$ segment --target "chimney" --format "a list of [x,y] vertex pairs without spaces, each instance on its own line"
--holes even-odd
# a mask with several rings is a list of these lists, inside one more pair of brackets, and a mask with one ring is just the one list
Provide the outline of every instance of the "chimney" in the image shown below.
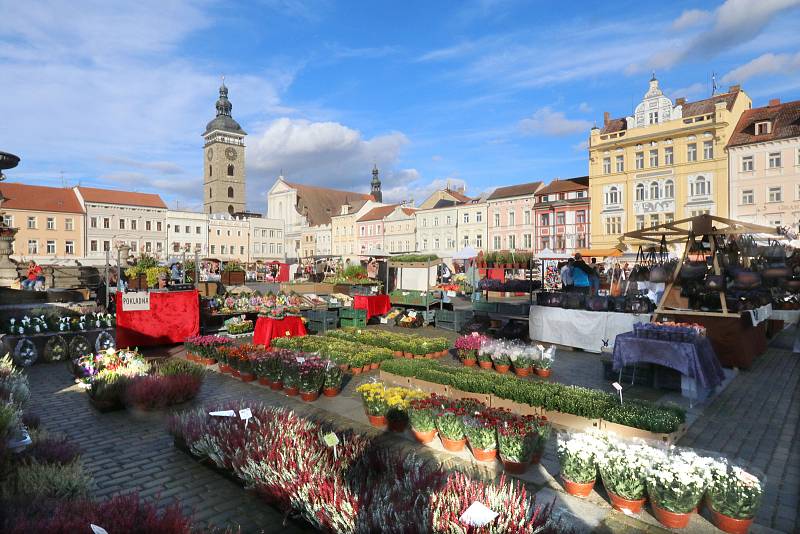
[[677,105],[675,106],[684,105],[686,102],[686,98],[684,97],[679,97],[681,98],[677,98],[675,104]]
[[738,84],[737,84],[729,87],[728,92],[731,93],[735,93],[740,91],[741,89],[740,85]]
[[769,100],[769,104],[767,104],[771,107],[780,105],[780,98],[774,98]]
[[608,125],[610,121],[610,113],[606,111],[605,113],[604,111],[604,126],[608,126]]

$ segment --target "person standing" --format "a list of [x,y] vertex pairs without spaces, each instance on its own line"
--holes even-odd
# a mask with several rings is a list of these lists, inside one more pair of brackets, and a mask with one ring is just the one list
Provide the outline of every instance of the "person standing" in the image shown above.
[[593,270],[584,262],[580,253],[576,253],[575,255],[572,273],[573,284],[576,291],[585,294],[589,294],[591,289],[591,278]]
[[569,292],[573,290],[574,284],[573,278],[574,260],[575,259],[571,258],[561,267],[560,274],[562,283],[562,287],[564,291]]

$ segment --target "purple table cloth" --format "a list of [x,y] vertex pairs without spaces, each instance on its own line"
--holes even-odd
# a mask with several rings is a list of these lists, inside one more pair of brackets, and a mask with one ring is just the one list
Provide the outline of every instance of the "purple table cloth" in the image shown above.
[[617,335],[614,346],[613,355],[613,370],[618,371],[625,366],[640,363],[651,363],[671,368],[695,380],[704,388],[711,389],[722,383],[724,375],[721,365],[708,338],[703,336],[692,342],[675,342],[636,337],[634,333],[630,332]]

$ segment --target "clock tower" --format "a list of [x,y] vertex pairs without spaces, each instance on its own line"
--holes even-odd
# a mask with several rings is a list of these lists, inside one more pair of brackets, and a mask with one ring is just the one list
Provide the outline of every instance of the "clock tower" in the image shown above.
[[216,117],[208,123],[204,135],[204,213],[229,213],[244,212],[246,208],[245,169],[245,149],[244,138],[247,134],[231,116],[232,105],[228,99],[228,88],[224,85],[224,76],[219,91],[219,98],[216,103]]

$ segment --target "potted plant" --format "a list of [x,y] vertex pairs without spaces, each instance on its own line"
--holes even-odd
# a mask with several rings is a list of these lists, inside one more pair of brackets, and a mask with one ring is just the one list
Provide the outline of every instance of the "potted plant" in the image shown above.
[[708,477],[706,461],[695,454],[690,452],[682,452],[669,455],[652,463],[647,478],[647,487],[648,493],[656,519],[665,526],[669,528],[684,528],[688,525],[691,514],[697,506],[705,491]]
[[612,443],[607,451],[598,458],[598,466],[602,481],[611,501],[613,508],[627,514],[639,514],[646,500],[646,478],[651,458],[650,447],[638,445],[630,445],[622,443]]
[[561,466],[561,477],[568,494],[584,498],[590,494],[595,484],[597,473],[597,467],[596,460],[598,452],[605,447],[602,441],[587,433],[580,433],[572,435],[560,435],[558,439],[557,450]]
[[477,357],[479,366],[483,369],[491,369],[493,364],[492,357],[491,349],[487,347],[481,347],[477,353]]
[[283,387],[284,359],[279,352],[268,352],[266,355],[266,360],[267,366],[266,371],[270,385],[270,389],[277,391],[282,389]]
[[385,427],[387,423],[386,416],[388,408],[385,389],[383,383],[367,383],[359,386],[356,390],[361,395],[367,416],[371,425],[380,428]]
[[225,285],[243,285],[245,282],[245,270],[239,262],[235,261],[230,261],[225,264],[221,277],[222,283]]
[[523,421],[526,422],[531,433],[533,443],[532,448],[531,464],[538,464],[540,461],[548,440],[552,432],[552,427],[546,417],[533,415],[523,416]]
[[531,459],[533,450],[532,445],[531,433],[527,425],[519,417],[506,417],[498,422],[497,428],[498,446],[501,460],[506,471],[512,474],[521,474],[526,471]]
[[552,360],[544,355],[536,361],[535,368],[535,373],[539,376],[545,378],[549,377],[551,374]]
[[88,397],[93,407],[102,413],[124,409],[123,397],[129,381],[128,377],[113,371],[101,371],[98,375],[94,377],[88,390]]
[[342,369],[331,361],[328,361],[324,373],[323,394],[327,397],[333,397],[339,394],[341,389],[343,374]]
[[298,382],[299,390],[302,400],[307,402],[311,402],[317,399],[325,379],[325,368],[323,363],[317,358],[307,358],[304,362],[300,363],[298,369]]
[[444,410],[436,416],[435,422],[442,444],[447,451],[457,452],[463,450],[466,440],[463,421],[464,411],[457,406],[444,407]]
[[521,354],[511,354],[510,357],[513,367],[514,372],[517,376],[522,377],[529,376],[533,366],[533,360],[528,355],[520,353]]
[[492,354],[492,358],[495,370],[500,374],[504,374],[508,373],[511,364],[511,360],[508,353],[502,351]]
[[711,473],[711,482],[706,494],[708,507],[711,513],[714,525],[725,532],[733,534],[745,534],[749,529],[760,504],[762,496],[762,485],[759,478],[737,466],[730,465],[726,462],[720,462],[712,466]]
[[474,416],[469,416],[464,418],[464,432],[466,436],[473,455],[477,461],[490,462],[495,460],[497,453],[497,440],[496,421],[486,412],[480,412]]
[[296,396],[299,392],[299,370],[297,361],[293,355],[287,355],[283,360],[283,368],[282,383],[284,391],[287,396]]
[[256,376],[253,371],[252,354],[246,349],[239,354],[238,353],[237,364],[238,377],[244,382],[251,382],[255,380]]
[[472,334],[461,336],[457,339],[454,345],[459,358],[465,366],[470,367],[475,366],[478,356],[478,352],[485,337],[476,332],[472,333]]
[[416,439],[421,443],[426,444],[431,442],[436,436],[437,432],[435,424],[436,412],[432,399],[428,398],[411,400],[408,413],[412,431]]

